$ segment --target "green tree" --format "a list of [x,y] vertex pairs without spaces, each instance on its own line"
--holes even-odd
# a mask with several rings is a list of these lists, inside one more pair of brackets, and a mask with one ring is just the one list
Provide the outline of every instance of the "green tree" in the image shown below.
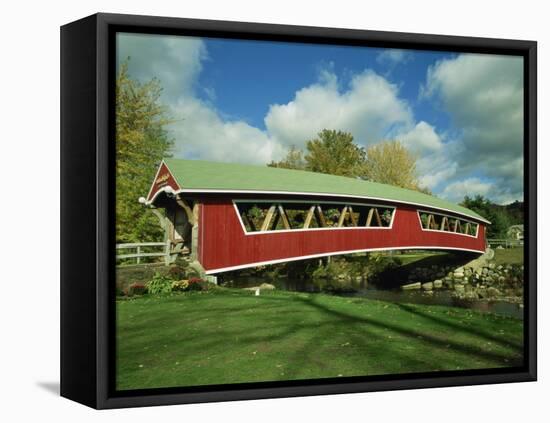
[[173,142],[168,136],[165,126],[169,121],[166,108],[160,103],[162,89],[158,80],[154,79],[144,84],[131,79],[128,73],[128,60],[120,66],[116,81],[116,242],[135,242],[157,240],[162,237],[162,231],[156,217],[138,202],[139,197],[146,195],[161,159],[168,155]]
[[385,141],[371,146],[366,150],[355,143],[351,133],[325,129],[320,132],[316,138],[307,142],[305,156],[303,151],[293,146],[288,152],[284,159],[278,162],[271,161],[267,166],[291,169],[307,170],[316,172],[353,177],[415,190],[431,195],[430,190],[419,185],[416,169],[416,157],[408,151],[404,145],[398,141]]
[[316,138],[307,142],[307,153],[305,157],[306,165],[306,169],[315,172],[353,177],[361,176],[365,158],[365,153],[364,149],[353,142],[353,136],[349,133],[340,131],[323,129]]
[[426,192],[426,189],[420,187],[417,176],[416,163],[416,159],[400,141],[386,141],[370,146],[366,151],[366,159],[363,168],[363,177],[368,180],[375,182],[383,183],[410,189]]
[[474,197],[465,196],[461,205],[477,213],[491,222],[491,225],[487,225],[487,238],[502,238],[506,237],[508,228],[514,223],[506,209],[506,208],[493,203],[488,199],[479,194]]
[[273,161],[267,165],[270,167],[273,167],[289,169],[293,169],[304,170],[306,167],[306,163],[304,159],[303,151],[299,149],[292,145],[287,154],[283,160],[277,162]]

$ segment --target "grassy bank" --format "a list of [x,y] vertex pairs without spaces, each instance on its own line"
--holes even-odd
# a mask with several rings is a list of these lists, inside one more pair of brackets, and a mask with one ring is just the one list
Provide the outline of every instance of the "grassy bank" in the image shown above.
[[495,264],[499,265],[510,264],[524,264],[524,248],[510,248],[508,249],[494,249],[495,253],[494,260]]
[[243,290],[221,290],[207,293],[188,293],[165,297],[145,297],[117,302],[117,389],[127,389],[331,377],[481,368],[492,368],[516,365],[522,361],[522,322],[514,319],[449,307],[396,304],[357,298],[346,298],[315,294],[311,295],[285,292],[264,292],[258,297]]

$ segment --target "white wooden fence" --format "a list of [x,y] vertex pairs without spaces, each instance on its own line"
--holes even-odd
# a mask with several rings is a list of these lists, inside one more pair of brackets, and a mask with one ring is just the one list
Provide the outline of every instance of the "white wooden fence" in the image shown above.
[[504,248],[510,248],[519,247],[523,246],[523,240],[500,239],[499,239],[487,239],[487,241],[488,245],[492,248],[497,248],[495,247],[501,246]]
[[[142,258],[155,257],[164,257],[165,262],[167,262],[170,256],[170,242],[144,242],[142,243],[124,243],[116,245],[117,254],[116,257],[117,262],[121,260],[135,259],[135,264],[141,264]],[[143,251],[144,248],[148,250],[154,249],[153,253],[149,251]]]

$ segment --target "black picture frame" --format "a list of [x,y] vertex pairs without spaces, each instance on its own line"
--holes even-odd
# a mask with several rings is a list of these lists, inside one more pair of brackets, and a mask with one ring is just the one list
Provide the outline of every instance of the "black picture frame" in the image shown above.
[[[536,309],[536,263],[537,227],[536,220],[537,44],[533,41],[527,41],[295,26],[111,14],[99,13],[68,24],[61,28],[61,395],[96,409],[342,393],[531,381],[537,380]],[[113,385],[114,358],[114,152],[112,139],[114,135],[114,34],[119,31],[329,44],[482,53],[514,54],[524,57],[524,178],[526,214],[525,279],[524,351],[525,361],[521,368],[381,376],[377,377],[328,379],[287,382],[208,386],[195,388],[169,388],[116,392]]]

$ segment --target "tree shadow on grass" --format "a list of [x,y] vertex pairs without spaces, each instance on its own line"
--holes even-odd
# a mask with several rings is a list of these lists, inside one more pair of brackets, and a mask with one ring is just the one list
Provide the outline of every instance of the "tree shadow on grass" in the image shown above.
[[[346,325],[353,325],[366,331],[367,327],[390,330],[402,336],[416,339],[420,337],[426,342],[430,343],[436,347],[446,347],[450,345],[457,351],[471,355],[480,356],[488,360],[494,360],[501,361],[509,356],[493,352],[481,350],[475,347],[463,344],[455,343],[448,339],[442,339],[424,332],[402,327],[398,325],[368,317],[351,315],[328,307],[318,302],[316,296],[297,296],[293,300],[321,312],[328,317],[333,318]],[[393,304],[405,312],[414,314],[434,322],[438,325],[447,327],[474,336],[483,340],[496,343],[517,353],[521,353],[523,349],[521,345],[499,338],[480,330],[467,327],[441,319],[427,313],[422,312],[411,306],[398,303]],[[245,336],[254,330],[254,326],[238,331],[231,331],[231,336],[238,337],[240,342],[275,342],[302,329],[310,329],[315,328],[320,329],[317,324],[298,324],[291,326],[281,333],[268,336]],[[215,308],[217,313],[230,314],[244,310],[240,307]],[[266,296],[261,298],[263,302],[288,302],[288,298]],[[190,341],[197,341],[200,345],[201,332],[186,338]],[[220,340],[214,340],[200,346],[207,349],[217,344]],[[261,320],[261,316],[251,315],[256,323]],[[253,296],[243,295],[242,298],[257,300]],[[156,319],[149,321],[151,325]],[[278,326],[275,322],[274,329]],[[211,308],[206,311],[212,312]]]
[[[372,318],[354,316],[337,310],[331,309],[321,304],[317,301],[313,299],[302,299],[306,304],[334,317],[338,318],[346,324],[355,325],[366,324],[373,328],[388,329],[399,335],[411,338],[417,338],[421,337],[423,341],[439,348],[451,348],[465,354],[483,358],[489,361],[495,361],[500,363],[509,358],[509,355],[485,350],[481,350],[477,347],[469,345],[454,342],[448,339],[442,339],[424,332],[404,328],[392,323],[379,321]],[[486,340],[493,340],[492,337],[488,337],[484,333],[472,332],[473,335]]]
[[[330,336],[331,332],[318,330],[317,334],[302,348],[292,355],[291,363],[301,363],[302,367],[296,366],[292,369],[287,370],[286,374],[290,378],[296,379],[303,378],[303,368],[314,362],[318,367],[324,369],[324,373],[313,376],[319,378],[323,377],[380,375],[401,372],[404,367],[409,372],[417,369],[432,370],[432,366],[421,359],[402,352],[392,347],[391,342],[363,325],[356,325],[353,335],[347,334],[346,338],[347,342],[338,346],[325,347],[326,352],[333,350],[335,354],[319,357],[314,353],[319,349],[319,343],[326,339],[325,336]],[[386,347],[383,351],[377,350],[375,345],[381,341],[384,342]],[[336,362],[343,360],[349,362],[343,365]],[[375,367],[375,372],[371,369]]]
[[[300,297],[299,301],[308,307],[322,313],[326,318],[322,323],[297,323],[290,326],[284,325],[286,330],[268,335],[257,335],[247,336],[253,329],[242,331],[231,331],[231,337],[237,337],[240,345],[255,345],[259,343],[275,343],[284,341],[302,331],[315,331],[313,336],[308,339],[305,344],[293,352],[288,361],[293,364],[286,372],[286,376],[290,378],[297,378],[302,371],[301,366],[306,366],[314,351],[319,348],[318,341],[339,335],[331,329],[341,324],[354,327],[355,335],[351,336],[356,347],[364,350],[377,364],[379,374],[396,372],[395,364],[399,363],[399,371],[415,371],[410,369],[432,370],[435,366],[431,363],[437,361],[434,356],[430,356],[427,363],[426,358],[420,358],[414,353],[409,353],[399,350],[403,344],[392,341],[376,331],[384,330],[393,335],[398,335],[416,342],[421,339],[423,345],[432,345],[437,350],[448,350],[461,353],[474,359],[482,359],[498,366],[507,365],[505,360],[510,359],[510,354],[484,350],[476,345],[455,342],[447,338],[442,338],[428,334],[424,331],[407,328],[389,322],[362,316],[356,316],[333,309],[318,302],[316,297],[305,298]],[[429,316],[437,324],[458,330],[484,341],[503,342],[485,332],[469,329]],[[218,344],[220,340],[214,340],[204,343],[200,341],[200,334],[197,334],[197,342],[192,343],[200,350],[208,350]],[[373,344],[381,342],[387,342],[387,349],[380,351],[373,350]],[[516,344],[504,342],[504,347],[518,350]],[[269,301],[278,301],[278,298],[270,298]],[[327,362],[335,358],[327,356]],[[415,312],[405,308],[404,312]],[[273,330],[278,328],[275,322]],[[334,322],[327,325],[327,321]],[[362,364],[358,362],[358,369]]]
[[[154,331],[153,336],[137,340],[131,335],[133,345],[125,351],[131,355],[133,349],[138,352],[148,345],[172,344],[173,348],[154,358],[156,367],[168,357],[175,359],[183,355],[195,355],[199,357],[210,351],[220,360],[227,359],[226,351],[235,351],[241,362],[228,362],[228,366],[254,366],[258,356],[246,356],[262,344],[274,346],[267,353],[272,361],[277,355],[286,362],[283,379],[335,377],[334,370],[342,368],[357,375],[403,373],[414,371],[435,371],[452,367],[457,363],[467,368],[470,359],[473,368],[479,368],[481,359],[485,368],[510,366],[509,361],[514,361],[521,350],[516,343],[500,339],[484,331],[466,327],[425,313],[407,305],[395,304],[391,306],[399,308],[400,313],[411,313],[434,323],[435,330],[450,329],[472,336],[463,342],[459,342],[450,337],[427,333],[430,328],[417,329],[385,319],[352,314],[322,303],[322,298],[315,296],[298,295],[292,298],[265,295],[258,304],[257,298],[244,294],[242,298],[251,299],[250,306],[257,308],[258,312],[250,313],[244,321],[235,321],[237,310],[246,310],[249,305],[246,300],[238,307],[217,307],[212,326],[204,321],[193,331],[182,330],[181,326],[185,321],[174,321],[171,330]],[[280,307],[274,305],[285,301],[294,312],[294,306],[303,312],[303,319],[296,313],[296,322],[277,319]],[[484,341],[492,341],[511,351],[506,353],[481,349]],[[352,343],[349,351],[339,343],[345,338]],[[202,310],[206,317],[211,310],[206,303]],[[341,327],[354,328],[349,331],[337,332]],[[220,350],[219,345],[227,345],[226,350]],[[457,354],[444,357],[447,351]],[[270,312],[262,313],[262,307]]]
[[511,349],[519,353],[523,353],[523,345],[497,337],[484,331],[478,329],[468,328],[456,323],[451,322],[446,319],[442,319],[428,313],[419,310],[415,307],[410,305],[399,303],[393,303],[398,307],[403,310],[439,324],[464,333],[473,334],[488,341],[490,341],[499,344],[503,347]]
[[[436,336],[420,331],[368,317],[352,315],[326,306],[318,302],[314,295],[313,297],[297,297],[298,301],[315,310],[337,323],[342,323],[346,325],[351,325],[362,331],[367,331],[372,328],[377,329],[389,330],[399,335],[413,339],[421,338],[425,342],[439,348],[443,347],[450,348],[465,354],[483,358],[487,360],[501,362],[510,356],[496,352],[480,350],[479,347],[454,342],[448,339],[441,339]],[[398,304],[396,306],[409,313],[413,313],[428,319],[441,326],[448,327],[476,337],[482,340],[497,343],[518,353],[522,351],[521,347],[514,343],[498,338],[483,331],[471,329],[419,311],[409,306]],[[300,330],[311,329],[321,330],[326,323],[296,323],[280,333],[266,336],[245,336],[249,332],[254,331],[254,327],[240,331],[231,331],[232,336],[239,336],[239,342],[276,342]],[[276,297],[264,298],[270,302],[284,300]],[[211,345],[203,345],[207,348],[213,346],[219,341],[214,341]],[[378,336],[371,332],[367,336]],[[274,330],[278,326],[274,323]],[[198,339],[201,334],[195,335]]]

